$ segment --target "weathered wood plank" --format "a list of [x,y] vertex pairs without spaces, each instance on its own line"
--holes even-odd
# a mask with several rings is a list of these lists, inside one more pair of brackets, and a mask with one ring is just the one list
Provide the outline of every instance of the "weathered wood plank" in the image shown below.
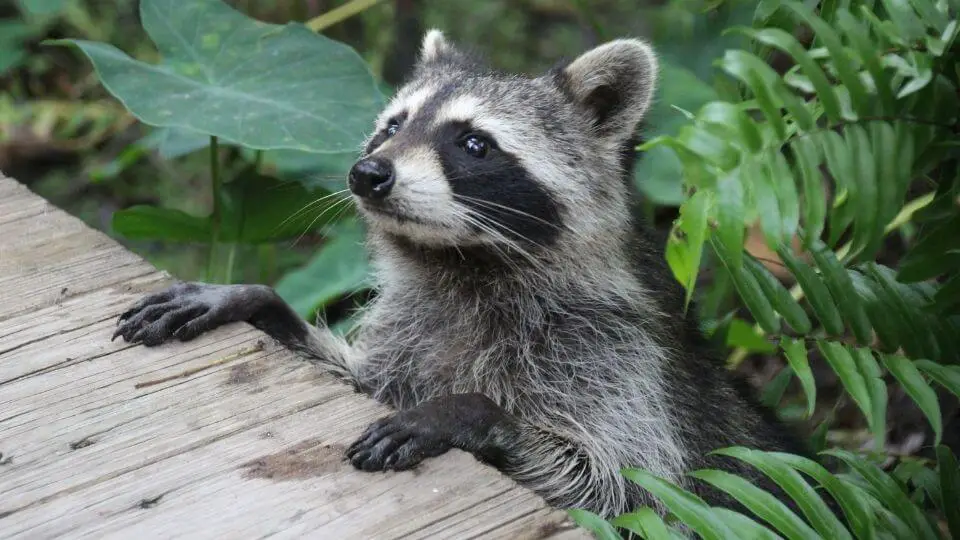
[[[143,292],[164,286],[170,279],[140,259],[6,179],[0,178],[0,453],[0,529],[4,538],[121,538],[140,537],[241,538],[271,536],[286,538],[585,538],[562,514],[494,470],[457,451],[427,462],[413,472],[369,474],[359,473],[341,459],[345,446],[386,409],[325,376],[243,324],[229,325],[194,341],[147,349],[109,340],[118,314]],[[135,385],[200,368],[197,373],[141,388]]]
[[[154,268],[101,233],[90,229],[81,221],[60,211],[46,206],[37,214],[10,221],[0,221],[0,320],[22,312],[55,305],[70,297],[102,288],[121,284],[132,279],[156,272]],[[23,186],[11,187],[12,180],[2,179],[4,207],[10,209],[35,207],[38,198]]]

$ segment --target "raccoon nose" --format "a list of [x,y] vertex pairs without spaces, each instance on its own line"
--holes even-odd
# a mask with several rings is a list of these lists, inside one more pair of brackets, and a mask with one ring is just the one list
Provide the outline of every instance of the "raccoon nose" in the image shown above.
[[358,196],[365,198],[381,199],[387,196],[394,184],[395,180],[394,168],[389,161],[381,158],[367,158],[356,163],[352,168],[349,174],[348,182],[351,192]]

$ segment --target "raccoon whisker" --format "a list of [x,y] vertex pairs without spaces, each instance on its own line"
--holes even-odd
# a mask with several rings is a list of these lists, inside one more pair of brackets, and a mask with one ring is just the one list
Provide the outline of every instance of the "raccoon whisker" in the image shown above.
[[477,216],[486,220],[487,223],[507,233],[515,236],[519,239],[529,243],[541,249],[545,249],[545,247],[519,232],[489,216],[477,213]]
[[[495,240],[499,241],[515,249],[522,253],[522,249],[509,239],[505,238],[502,234],[476,219],[470,214],[470,210],[464,207],[464,211],[454,208],[453,213],[458,217],[489,235]],[[521,270],[503,250],[503,248],[495,242],[489,244],[501,257],[504,263],[511,269],[520,273]]]
[[567,227],[562,227],[541,218],[512,207],[477,198],[459,194],[453,194],[454,199],[460,199],[464,201],[472,202],[495,209],[500,209],[511,212],[520,216],[529,218],[551,227],[559,231],[565,230]]
[[[546,270],[542,262],[520,246],[518,243],[506,237],[498,228],[515,234],[539,247],[542,247],[500,223],[488,217],[473,211],[468,208],[463,208],[468,213],[464,216],[473,224],[491,236],[495,240],[499,241],[515,251],[530,262],[533,267],[539,270]],[[506,256],[504,260],[510,260]]]
[[334,225],[338,222],[340,218],[344,213],[350,209],[350,204],[343,204],[337,212],[329,219],[327,224],[320,230],[320,235],[327,236]]
[[339,200],[326,208],[311,221],[304,230],[291,245],[291,247],[295,246],[310,230],[316,222],[333,209],[339,207],[342,209],[348,207],[349,203],[352,202],[352,198],[346,197]]
[[345,189],[327,195],[314,200],[308,203],[283,221],[272,231],[275,232],[284,226],[291,220],[301,215],[309,209],[316,206],[329,199],[341,195],[349,190]]

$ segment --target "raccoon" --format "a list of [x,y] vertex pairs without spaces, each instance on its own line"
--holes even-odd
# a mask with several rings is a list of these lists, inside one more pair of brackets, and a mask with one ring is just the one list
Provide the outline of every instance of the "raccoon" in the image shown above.
[[638,467],[695,491],[711,504],[739,508],[734,500],[684,474],[706,466],[738,473],[776,492],[761,474],[734,461],[707,454],[716,448],[736,445],[806,454],[800,440],[752,397],[749,387],[726,370],[691,316],[685,315],[683,291],[664,262],[661,239],[636,217],[632,175],[637,129],[654,97],[659,63],[649,44],[633,38],[609,41],[535,78],[499,73],[433,30],[426,34],[414,73],[381,114],[359,160],[350,170],[347,183],[364,222],[378,286],[351,342],[304,321],[267,286],[182,283],[145,298],[121,315],[115,337],[152,347],[170,339],[188,340],[228,322],[245,321],[396,411],[372,424],[345,452],[352,465],[363,471],[405,470],[453,448],[465,450],[561,508],[584,508],[607,518],[657,501],[619,473],[623,467]]

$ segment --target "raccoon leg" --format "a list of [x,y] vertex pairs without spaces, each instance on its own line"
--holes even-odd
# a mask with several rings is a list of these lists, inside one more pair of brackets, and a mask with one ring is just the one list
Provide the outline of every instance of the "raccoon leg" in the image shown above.
[[232,322],[247,322],[266,333],[287,348],[318,362],[336,375],[353,380],[357,373],[357,360],[353,351],[347,343],[324,328],[316,328],[305,321],[269,287],[261,285],[219,285],[191,282],[180,282],[163,291],[143,298],[119,317],[118,326],[113,338],[122,337],[126,342],[139,343],[149,347],[158,345],[173,338],[188,342],[203,333]]
[[536,491],[552,505],[564,508],[575,507],[586,508],[609,517],[629,506],[624,482],[618,473],[619,466],[601,467],[599,458],[590,456],[584,447],[529,423],[509,413],[481,393],[450,395],[432,399],[374,422],[359,439],[348,448],[346,455],[355,468],[367,471],[402,470],[413,468],[426,458],[441,455],[453,447],[470,452],[480,460],[494,466],[521,484]]

